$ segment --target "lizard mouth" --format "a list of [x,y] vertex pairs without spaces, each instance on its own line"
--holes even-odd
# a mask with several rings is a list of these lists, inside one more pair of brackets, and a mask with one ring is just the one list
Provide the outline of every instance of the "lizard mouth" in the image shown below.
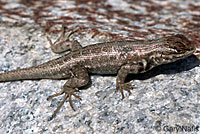
[[189,51],[187,51],[186,50],[185,55],[192,55],[196,50],[197,49],[193,49]]
[[178,54],[174,54],[174,57],[179,58],[184,58],[192,55],[195,51],[195,49],[191,50],[187,50],[184,52],[182,52]]

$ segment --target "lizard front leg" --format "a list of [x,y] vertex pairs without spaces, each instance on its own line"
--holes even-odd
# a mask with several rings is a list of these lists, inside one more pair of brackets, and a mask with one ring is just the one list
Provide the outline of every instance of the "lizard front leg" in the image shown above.
[[58,39],[53,43],[49,37],[47,35],[47,40],[48,40],[51,46],[52,51],[55,53],[60,53],[64,52],[68,50],[74,51],[79,49],[80,47],[81,49],[81,46],[79,42],[75,40],[76,41],[70,41],[69,38],[73,33],[80,29],[79,27],[76,28],[65,35],[65,28],[62,24],[62,31],[60,37],[58,37]]
[[129,91],[128,92],[130,96],[131,92],[130,90],[132,87],[130,83],[130,82],[125,83],[125,78],[126,80],[127,75],[132,73],[133,74],[137,74],[140,70],[141,72],[142,67],[140,65],[130,64],[125,64],[127,65],[123,65],[119,70],[117,75],[116,86],[116,91],[120,90],[122,97],[122,99],[124,99],[124,95],[123,90]]
[[73,77],[69,79],[64,85],[62,89],[59,93],[55,94],[52,95],[47,98],[48,99],[61,95],[64,93],[64,98],[57,108],[54,112],[51,118],[52,120],[56,115],[56,114],[60,109],[68,97],[69,99],[69,103],[72,109],[75,110],[72,104],[71,97],[73,96],[77,98],[81,99],[77,94],[76,96],[75,91],[78,91],[78,88],[84,86],[88,84],[89,80],[89,78],[88,71],[82,67],[78,66],[77,66],[72,69]]

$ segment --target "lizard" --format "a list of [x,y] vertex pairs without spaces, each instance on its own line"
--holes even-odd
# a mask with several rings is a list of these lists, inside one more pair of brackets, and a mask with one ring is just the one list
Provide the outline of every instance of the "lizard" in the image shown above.
[[92,44],[84,47],[81,47],[80,43],[76,40],[72,41],[68,38],[80,28],[77,28],[71,31],[66,34],[65,28],[63,25],[61,34],[54,43],[51,40],[47,35],[47,39],[51,46],[52,51],[56,53],[61,53],[66,51],[70,51],[70,52],[58,58],[54,59],[42,64],[33,67],[14,70],[2,73],[0,73],[0,82],[23,80],[50,79],[57,79],[55,80],[63,79],[67,81],[62,88],[61,91],[55,94],[48,96],[48,100],[51,98],[64,94],[64,98],[58,106],[50,118],[53,119],[64,103],[68,99],[70,105],[73,110],[75,110],[72,104],[72,96],[81,99],[81,97],[74,93],[80,88],[88,84],[90,78],[90,74],[117,74],[116,83],[116,91],[120,91],[123,100],[124,97],[124,90],[131,94],[132,85],[128,82],[124,82],[128,74],[137,74],[146,72],[159,65],[174,62],[180,59],[184,58],[193,54],[196,48],[191,43],[185,36],[181,34],[177,34],[170,36],[157,39],[150,40],[144,41],[124,40],[120,40],[108,42]]

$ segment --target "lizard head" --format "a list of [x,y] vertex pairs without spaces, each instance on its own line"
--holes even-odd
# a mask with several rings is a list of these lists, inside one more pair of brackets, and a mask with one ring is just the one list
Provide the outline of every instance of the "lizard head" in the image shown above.
[[162,51],[162,56],[165,60],[165,56],[168,60],[169,57],[172,61],[173,59],[175,60],[186,57],[192,54],[195,50],[195,48],[185,36],[180,34],[178,34],[176,35],[165,38],[165,39],[164,43],[165,42],[163,47],[164,47]]

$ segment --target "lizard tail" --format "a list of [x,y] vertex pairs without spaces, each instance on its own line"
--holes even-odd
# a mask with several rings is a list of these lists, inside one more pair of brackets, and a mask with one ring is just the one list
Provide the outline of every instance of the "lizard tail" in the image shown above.
[[56,70],[51,70],[51,71],[47,69],[39,67],[33,67],[29,68],[22,69],[10,71],[4,73],[0,73],[0,82],[12,81],[23,80],[32,80],[36,79],[34,80],[41,79],[54,79],[56,74]]

